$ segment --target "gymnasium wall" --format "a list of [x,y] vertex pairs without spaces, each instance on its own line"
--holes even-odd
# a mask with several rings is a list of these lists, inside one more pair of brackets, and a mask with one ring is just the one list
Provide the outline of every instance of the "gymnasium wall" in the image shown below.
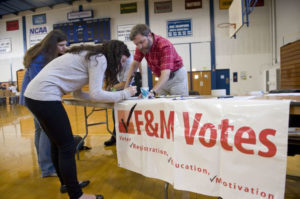
[[[228,29],[221,29],[216,26],[219,24],[228,21],[228,10],[219,10],[219,0],[214,0],[215,39],[216,59],[216,69],[230,69],[230,78],[231,94],[246,94],[252,90],[264,90],[264,70],[275,67],[273,58],[274,50],[273,51],[274,42],[272,39],[272,7],[271,0],[264,0],[264,7],[256,7],[250,17],[250,26],[242,28],[238,33],[236,39],[230,39],[228,36]],[[54,24],[67,22],[67,13],[73,11],[78,11],[79,5],[83,5],[83,10],[93,9],[94,13],[94,18],[111,18],[111,39],[117,39],[117,33],[118,25],[124,25],[141,23],[145,23],[144,0],[126,1],[128,0],[97,1],[93,0],[90,4],[82,0],[73,3],[73,5],[61,4],[54,6],[53,9],[47,7],[38,9],[34,12],[28,11],[21,12],[18,16],[12,15],[7,15],[0,19],[0,38],[11,38],[12,42],[12,53],[0,54],[0,82],[14,80],[16,80],[15,71],[23,67],[22,63],[22,59],[24,55],[22,23],[22,16],[26,16],[27,40],[27,47],[29,47],[29,28],[36,27],[32,23],[32,16],[46,13],[48,31],[51,31]],[[167,38],[167,29],[166,25],[168,20],[188,19],[192,19],[192,36],[188,37],[168,38],[175,46],[178,52],[183,58],[185,67],[189,70],[196,71],[206,71],[211,70],[211,55],[210,48],[211,34],[210,29],[209,0],[202,0],[202,9],[185,10],[184,4],[184,0],[173,0],[172,12],[156,14],[154,12],[154,3],[162,0],[149,0],[149,15],[150,27],[153,32]],[[280,49],[282,37],[300,31],[299,23],[295,24],[300,15],[294,5],[299,5],[299,0],[274,0],[276,4],[276,38],[277,48]],[[137,13],[124,14],[120,14],[120,3],[131,3],[137,1]],[[6,31],[6,21],[19,20],[19,30],[11,31]],[[238,72],[238,82],[232,82],[232,72]],[[134,51],[135,48],[132,42],[126,42],[130,50]],[[241,74],[246,75],[244,79],[239,78]],[[143,61],[143,69],[146,69],[146,65]],[[274,57],[279,58],[279,51]]]

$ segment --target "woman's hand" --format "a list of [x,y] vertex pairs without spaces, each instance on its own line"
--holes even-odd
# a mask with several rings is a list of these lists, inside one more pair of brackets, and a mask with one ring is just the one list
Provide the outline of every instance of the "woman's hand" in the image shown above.
[[137,92],[136,86],[131,86],[127,88],[124,90],[128,90],[130,92],[131,96],[134,96]]

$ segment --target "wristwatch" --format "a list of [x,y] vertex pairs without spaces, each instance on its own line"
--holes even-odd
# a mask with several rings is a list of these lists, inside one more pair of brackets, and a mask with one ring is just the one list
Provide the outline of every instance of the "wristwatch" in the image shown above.
[[152,93],[154,97],[156,96],[156,92],[152,89],[151,88],[150,93]]

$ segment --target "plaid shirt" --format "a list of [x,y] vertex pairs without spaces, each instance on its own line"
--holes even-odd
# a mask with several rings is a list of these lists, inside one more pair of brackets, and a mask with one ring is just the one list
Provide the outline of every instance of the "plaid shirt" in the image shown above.
[[172,72],[177,70],[183,66],[182,58],[178,55],[174,47],[171,42],[164,38],[160,36],[153,33],[153,44],[150,50],[147,54],[143,54],[140,50],[136,48],[135,54],[134,56],[134,60],[138,62],[141,62],[144,57],[145,57],[149,66],[153,73],[159,77],[160,77],[161,73],[161,71],[166,69],[170,69],[171,71]]

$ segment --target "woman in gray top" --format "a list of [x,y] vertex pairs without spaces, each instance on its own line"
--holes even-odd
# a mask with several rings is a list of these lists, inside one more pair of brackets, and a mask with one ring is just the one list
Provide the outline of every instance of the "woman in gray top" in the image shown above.
[[[51,151],[52,159],[60,181],[62,185],[66,184],[70,199],[100,199],[105,198],[101,195],[95,195],[83,194],[78,182],[76,170],[74,141],[70,124],[67,114],[61,102],[63,95],[72,92],[77,97],[104,102],[115,102],[127,99],[136,93],[136,87],[130,87],[122,91],[112,92],[102,90],[104,77],[108,85],[113,84],[117,78],[118,73],[122,70],[122,66],[130,55],[128,48],[122,41],[112,40],[100,45],[85,45],[72,47],[67,53],[53,60],[45,66],[41,72],[31,81],[24,93],[26,103],[28,107],[38,120],[48,136],[51,142]],[[87,82],[89,85],[89,93],[82,92],[81,89]]]

